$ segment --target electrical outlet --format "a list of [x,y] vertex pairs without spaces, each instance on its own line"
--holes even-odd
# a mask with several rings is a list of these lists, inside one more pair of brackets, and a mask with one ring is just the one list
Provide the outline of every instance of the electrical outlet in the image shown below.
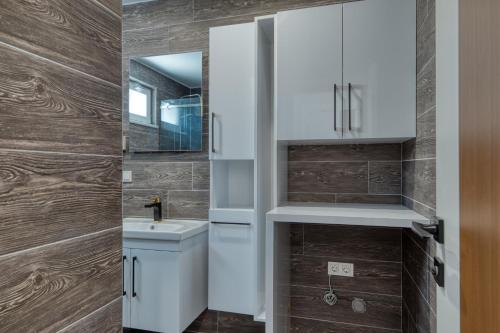
[[122,182],[125,183],[131,183],[132,181],[132,171],[123,171],[122,176]]
[[354,273],[354,264],[350,263],[332,262],[328,262],[328,275],[340,276],[349,277],[353,277]]
[[338,274],[340,271],[340,264],[336,262],[328,262],[328,275],[338,275]]

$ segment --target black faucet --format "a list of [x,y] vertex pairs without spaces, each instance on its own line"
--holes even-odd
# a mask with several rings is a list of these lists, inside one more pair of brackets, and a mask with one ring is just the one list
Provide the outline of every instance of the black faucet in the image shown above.
[[153,208],[154,210],[154,221],[157,222],[161,222],[162,220],[162,205],[160,197],[154,197],[151,203],[144,206],[146,208]]

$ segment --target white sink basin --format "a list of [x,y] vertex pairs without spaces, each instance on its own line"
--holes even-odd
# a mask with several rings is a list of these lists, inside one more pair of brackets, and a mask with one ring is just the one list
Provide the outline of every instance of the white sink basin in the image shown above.
[[180,241],[194,236],[208,230],[208,221],[190,220],[173,220],[175,219],[162,220],[162,222],[155,222],[151,219],[143,218],[125,218],[123,221],[123,237],[126,238],[164,240]]

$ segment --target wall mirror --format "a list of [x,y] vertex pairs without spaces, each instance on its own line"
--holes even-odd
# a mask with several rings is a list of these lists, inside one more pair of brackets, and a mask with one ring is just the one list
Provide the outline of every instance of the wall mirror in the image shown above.
[[202,116],[203,112],[201,91],[202,81],[202,52],[190,52],[192,53],[173,54],[130,59],[129,70],[129,86],[127,100],[125,104],[128,117],[128,151],[133,152],[171,152],[202,151]]

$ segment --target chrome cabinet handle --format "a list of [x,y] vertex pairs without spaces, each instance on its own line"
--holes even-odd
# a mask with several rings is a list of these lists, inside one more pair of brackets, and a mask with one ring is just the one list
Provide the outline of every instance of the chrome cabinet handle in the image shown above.
[[350,82],[348,85],[348,94],[349,92],[348,99],[348,130],[351,131],[352,129],[352,123],[351,119],[352,107],[351,101],[352,91],[352,85]]
[[334,131],[337,131],[337,84],[334,84]]
[[216,117],[215,113],[212,112],[211,115],[211,149],[212,153],[216,153],[215,146],[215,133],[214,129],[215,117]]

